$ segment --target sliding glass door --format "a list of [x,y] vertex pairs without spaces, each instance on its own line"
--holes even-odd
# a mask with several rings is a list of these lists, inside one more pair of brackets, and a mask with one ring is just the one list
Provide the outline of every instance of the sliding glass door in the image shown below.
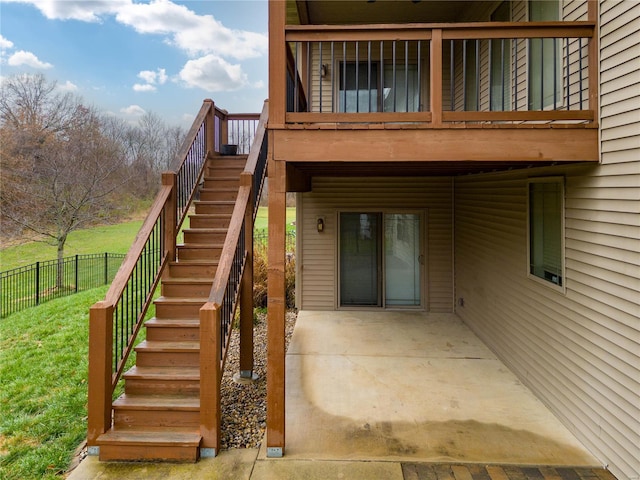
[[421,214],[412,213],[344,212],[340,214],[340,238],[339,243],[340,255],[339,280],[340,307],[357,306],[384,307],[390,306],[409,307],[418,307],[422,304],[421,293],[422,266],[421,241]]

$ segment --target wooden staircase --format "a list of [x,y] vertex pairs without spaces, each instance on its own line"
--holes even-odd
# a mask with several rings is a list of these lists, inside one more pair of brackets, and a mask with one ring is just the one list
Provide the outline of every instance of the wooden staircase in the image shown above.
[[246,155],[232,156],[215,156],[209,158],[199,199],[194,202],[195,212],[189,216],[189,228],[183,229],[184,243],[177,246],[177,261],[170,263],[161,281],[161,296],[155,300],[155,317],[145,322],[146,338],[136,348],[136,365],[124,374],[125,393],[113,403],[112,428],[97,439],[100,461],[161,461],[196,462],[200,455],[200,433],[199,310],[207,300],[225,239],[238,192],[240,177],[247,159]]

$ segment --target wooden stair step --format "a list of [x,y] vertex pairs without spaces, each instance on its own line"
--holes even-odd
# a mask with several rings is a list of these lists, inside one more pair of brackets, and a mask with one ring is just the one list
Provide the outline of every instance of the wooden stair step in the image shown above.
[[161,394],[147,395],[124,394],[113,402],[113,409],[120,409],[159,410],[172,410],[199,411],[200,403],[199,396],[191,395],[165,395]]
[[194,297],[208,296],[212,288],[213,276],[207,277],[174,277],[176,278],[170,277],[163,280],[162,281],[161,291],[163,296],[172,297],[183,297],[187,296]]
[[163,393],[147,394],[125,394],[113,402],[113,424],[115,428],[128,427],[188,427],[196,428],[200,426],[200,407],[199,396],[193,393],[185,394],[167,394]]
[[200,277],[213,279],[217,270],[218,262],[210,260],[193,260],[185,259],[177,262],[170,262],[169,267],[169,274],[171,279],[182,278],[192,278],[196,274],[200,276]]
[[199,319],[190,318],[178,319],[159,319],[155,317],[145,322],[147,340],[164,341],[169,341],[173,340],[182,341],[199,341],[199,333],[200,323]]
[[122,375],[125,380],[125,393],[130,394],[198,394],[199,390],[200,372],[198,366],[140,366],[136,365]]
[[199,351],[199,342],[191,341],[156,341],[144,340],[135,347],[136,352],[140,351],[161,352],[186,352]]
[[199,381],[200,375],[199,367],[182,367],[162,366],[150,367],[135,366],[123,374],[124,379],[136,379],[159,380],[167,381],[178,380],[192,380]]
[[145,428],[123,428],[117,429],[113,428],[98,438],[97,442],[100,447],[99,460],[104,461],[161,461],[184,462],[196,462],[199,457],[199,448],[202,438],[198,430],[174,427],[170,428],[165,427],[155,428],[149,427]]
[[141,366],[199,366],[200,360],[200,342],[191,340],[177,341],[151,340],[145,340],[135,347],[136,357],[136,365]]
[[208,301],[208,297],[171,297],[161,296],[154,300],[154,304],[156,309],[156,317],[161,318],[199,318],[199,309]]

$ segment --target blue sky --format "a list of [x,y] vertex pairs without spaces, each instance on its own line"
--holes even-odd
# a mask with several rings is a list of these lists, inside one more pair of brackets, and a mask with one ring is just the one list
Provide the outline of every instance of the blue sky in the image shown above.
[[267,95],[268,66],[267,61],[267,0],[231,0],[0,0],[0,74],[3,78],[16,74],[42,73],[49,79],[57,81],[59,88],[71,91],[81,96],[87,104],[134,122],[145,112],[155,112],[171,125],[189,127],[204,98],[212,98],[218,106],[232,112],[259,112]]

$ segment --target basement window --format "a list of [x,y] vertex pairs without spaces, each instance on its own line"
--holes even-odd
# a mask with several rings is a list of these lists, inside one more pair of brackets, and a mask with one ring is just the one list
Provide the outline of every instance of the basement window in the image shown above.
[[528,252],[530,277],[539,279],[562,288],[564,284],[564,257],[563,253],[564,223],[564,187],[562,178],[554,177],[553,178],[535,179],[528,181],[528,203],[529,207],[528,226],[528,233],[529,245]]

